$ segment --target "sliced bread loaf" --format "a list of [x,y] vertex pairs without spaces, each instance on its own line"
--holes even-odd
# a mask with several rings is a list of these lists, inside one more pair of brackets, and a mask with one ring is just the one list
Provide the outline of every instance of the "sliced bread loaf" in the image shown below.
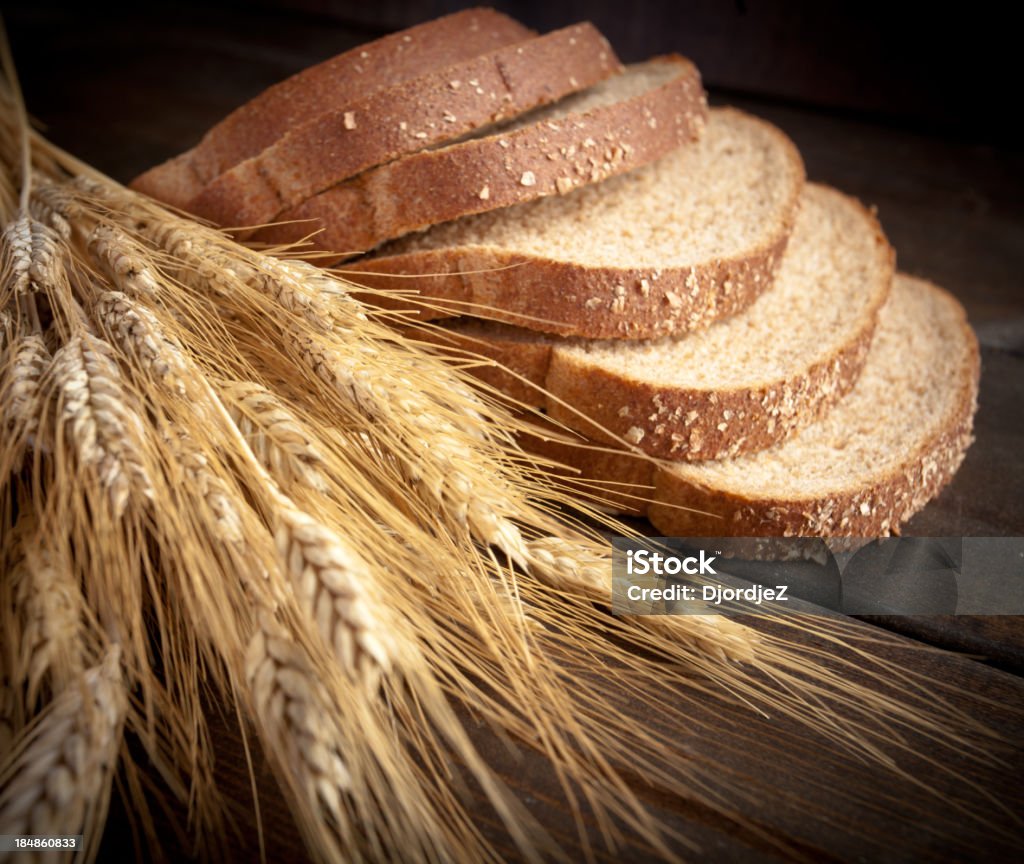
[[370,167],[461,136],[583,89],[619,71],[620,65],[604,37],[590,24],[580,24],[498,49],[434,71],[356,99],[293,128],[267,148],[217,177],[185,206],[191,212],[225,226],[255,226],[273,220],[279,213]]
[[883,311],[864,369],[854,389],[825,417],[774,448],[731,460],[696,463],[657,463],[625,453],[616,456],[589,447],[564,443],[564,433],[552,438],[548,427],[529,439],[529,447],[566,464],[587,488],[602,488],[620,512],[644,513],[665,536],[883,536],[895,531],[948,484],[971,442],[979,373],[979,347],[960,304],[946,292],[926,282],[900,274],[894,281],[892,293]]
[[[431,310],[477,314],[551,333],[599,338],[646,338],[696,329],[748,306],[773,278],[795,218],[804,177],[803,166],[795,146],[775,127],[742,113],[728,109],[711,111],[707,130],[697,145],[682,147],[652,165],[561,195],[451,222],[383,246],[376,256],[347,266],[351,279],[377,289],[415,291],[430,299]],[[405,296],[396,305],[410,307]]]
[[525,382],[497,368],[481,369],[493,385],[521,401],[546,409],[551,417],[600,441],[623,439],[654,456],[680,460],[718,459],[767,448],[818,417],[852,387],[862,367],[880,308],[888,295],[893,273],[893,255],[875,218],[854,200],[822,185],[807,185],[795,227],[772,290],[765,292],[746,310],[694,334],[648,341],[590,340],[553,337],[493,322],[462,321],[433,332],[436,341],[448,334],[460,344],[510,366]]
[[367,43],[307,69],[262,92],[208,131],[195,147],[137,177],[132,186],[156,199],[183,208],[210,182],[234,165],[261,152],[292,128],[378,90],[532,37],[535,33],[505,15],[490,9],[480,8],[458,12]]
[[253,238],[271,243],[292,243],[313,233],[313,248],[333,251],[366,250],[395,237],[453,219],[557,194],[643,166],[698,138],[705,125],[706,103],[696,66],[681,57],[665,57],[629,67],[623,73],[549,107],[536,110],[498,132],[439,149],[422,151],[364,172],[278,215],[282,223],[258,231]]

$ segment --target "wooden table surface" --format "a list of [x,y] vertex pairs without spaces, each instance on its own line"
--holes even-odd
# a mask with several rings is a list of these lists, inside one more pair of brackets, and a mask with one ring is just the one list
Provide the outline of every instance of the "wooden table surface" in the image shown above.
[[[714,700],[688,707],[696,719],[722,731],[712,740],[686,741],[752,793],[736,804],[735,819],[708,812],[677,791],[639,789],[653,810],[700,847],[691,857],[709,861],[943,861],[1020,860],[1024,834],[1020,821],[994,816],[993,799],[1022,816],[1024,800],[1024,630],[1020,617],[876,618],[857,624],[865,634],[903,634],[875,648],[879,655],[962,688],[953,701],[1004,734],[1006,743],[987,765],[945,751],[941,768],[911,760],[906,779],[855,758],[783,717],[764,718]],[[976,441],[951,487],[908,525],[906,532],[926,536],[1021,535],[1024,524],[1024,153],[936,138],[857,118],[712,91],[712,102],[738,104],[778,124],[802,149],[810,178],[833,184],[877,207],[902,269],[942,284],[962,300],[981,340],[983,369]],[[121,181],[188,146],[226,112],[278,79],[378,34],[294,14],[198,12],[153,23],[136,12],[106,12],[84,6],[73,14],[24,3],[7,10],[7,22],[30,110],[45,124],[52,139]],[[550,769],[530,751],[510,749],[471,725],[478,746],[549,829],[573,851],[577,842]],[[301,860],[298,837],[265,766],[257,760],[269,860]],[[237,800],[240,826],[252,826],[249,783],[238,735],[221,736],[219,769],[223,783]],[[132,853],[124,816],[115,802],[101,861]],[[620,860],[654,860],[653,853],[637,845],[616,855]],[[481,808],[481,822],[502,849],[501,832]],[[238,842],[239,859],[256,857],[252,839]],[[920,650],[923,644],[953,648],[959,655]],[[167,835],[171,857],[183,854],[177,840]],[[953,796],[975,815],[956,808],[943,795]],[[998,827],[985,824],[977,814],[992,816]]]

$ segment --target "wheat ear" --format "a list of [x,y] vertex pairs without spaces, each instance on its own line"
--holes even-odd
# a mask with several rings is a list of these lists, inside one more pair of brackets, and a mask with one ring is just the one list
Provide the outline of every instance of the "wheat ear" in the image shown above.
[[175,463],[183,472],[186,479],[206,508],[211,519],[206,524],[213,526],[213,533],[219,543],[240,544],[243,538],[240,504],[216,474],[210,470],[209,459],[183,429],[165,432],[163,439],[174,459]]
[[350,298],[347,287],[305,262],[267,259],[258,262],[240,256],[236,248],[228,255],[221,242],[216,242],[191,225],[176,220],[164,219],[136,220],[134,227],[144,236],[179,262],[187,262],[187,266],[177,274],[184,282],[231,297],[239,283],[247,285],[272,299],[288,312],[298,315],[318,329],[328,331],[336,324],[338,304],[345,304],[347,314],[366,319],[361,305]]
[[[84,834],[87,843],[98,844],[121,740],[128,700],[120,664],[120,650],[114,645],[108,650],[101,663],[89,669],[60,692],[38,721],[27,729],[0,776],[0,834]],[[66,851],[58,850],[40,860],[66,861]]]
[[55,230],[28,213],[23,213],[5,226],[0,238],[0,252],[6,289],[18,296],[42,291],[64,279],[63,272],[62,238]]
[[333,532],[307,514],[284,502],[277,512],[276,540],[279,552],[303,606],[334,653],[342,668],[364,683],[370,693],[375,691],[381,675],[393,669],[394,643],[377,615],[364,587],[373,577],[365,562]]
[[[329,720],[333,713],[324,701],[323,690],[304,652],[294,643],[287,630],[268,610],[259,614],[257,627],[246,650],[245,661],[245,676],[254,714],[265,742],[287,770],[283,775],[294,787],[293,794],[299,801],[320,803],[337,826],[347,824],[343,797],[351,787],[352,779],[338,744],[338,738]],[[322,843],[328,835],[315,827],[315,821],[303,826],[313,839]]]
[[71,239],[73,231],[72,226],[67,217],[48,202],[40,198],[34,193],[38,187],[34,185],[33,193],[29,203],[29,213],[37,220],[52,229],[62,240],[67,241]]
[[41,336],[32,334],[19,336],[9,343],[7,353],[8,359],[0,373],[0,403],[5,407],[4,416],[7,434],[13,437],[29,436],[37,430],[41,411],[40,386],[44,374],[51,364],[50,354]]
[[27,447],[31,445],[39,431],[43,408],[41,388],[44,377],[51,364],[51,357],[41,335],[17,335],[9,341],[5,350],[0,350],[0,406],[3,410],[1,427],[8,445],[0,459],[0,489],[10,473],[20,466]]
[[192,367],[180,343],[166,334],[159,320],[154,313],[122,292],[114,291],[102,291],[95,301],[95,313],[98,320],[112,341],[146,371],[179,397],[186,397],[189,392],[188,382],[192,377]]
[[125,231],[109,223],[100,223],[95,226],[89,235],[88,248],[120,290],[130,295],[154,295],[160,292],[160,282],[147,262],[144,252],[136,240]]
[[325,461],[306,426],[277,395],[255,382],[233,382],[221,387],[221,395],[232,419],[257,459],[286,489],[294,483],[316,491],[324,492],[328,484],[322,471]]
[[329,385],[350,409],[370,421],[370,431],[379,426],[399,436],[398,447],[389,447],[401,461],[414,489],[458,527],[467,528],[478,542],[495,546],[517,563],[526,566],[526,547],[520,530],[512,520],[513,514],[523,513],[526,505],[518,507],[493,483],[478,483],[477,479],[488,466],[479,464],[486,457],[477,440],[478,430],[470,433],[446,410],[393,368],[372,346],[361,346],[342,352],[323,340],[308,336],[295,336],[299,356],[321,381]]
[[15,600],[23,617],[17,679],[26,686],[26,706],[36,705],[46,683],[50,683],[52,692],[59,692],[82,670],[81,649],[83,634],[82,619],[84,607],[80,586],[75,579],[65,553],[50,542],[46,534],[29,526],[36,520],[24,513],[15,529],[21,536],[23,557],[13,567],[11,575],[15,590]]
[[62,346],[54,357],[52,376],[59,395],[59,416],[76,456],[78,470],[94,474],[103,490],[107,492],[114,517],[119,519],[124,513],[132,492],[150,500],[153,496],[152,484],[136,443],[142,436],[142,425],[137,415],[128,408],[119,370],[109,344],[85,332]]

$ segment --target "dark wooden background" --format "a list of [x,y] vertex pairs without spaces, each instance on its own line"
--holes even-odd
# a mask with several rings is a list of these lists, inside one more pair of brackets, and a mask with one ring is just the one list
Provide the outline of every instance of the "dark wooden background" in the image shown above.
[[[500,7],[541,31],[589,17],[608,35],[625,61],[675,50],[699,63],[715,104],[736,104],[773,120],[801,146],[811,179],[829,182],[877,207],[902,268],[948,287],[964,302],[982,343],[983,373],[976,442],[952,485],[907,527],[919,535],[1019,535],[1024,533],[1024,160],[1018,130],[1021,86],[1016,31],[1008,12],[989,4],[914,10],[894,4],[788,2],[501,2]],[[122,181],[187,147],[229,110],[288,74],[385,32],[459,7],[451,1],[348,3],[317,0],[239,4],[58,4],[41,1],[2,4],[30,109],[59,143]],[[1024,838],[1019,824],[1000,834],[874,765],[864,764],[780,718],[767,720],[711,702],[695,709],[695,720],[721,726],[721,740],[691,743],[760,793],[738,807],[736,822],[710,815],[680,795],[645,793],[653,809],[700,844],[700,860],[924,861],[1019,860]],[[875,649],[909,668],[964,687],[959,704],[1007,736],[997,764],[980,767],[946,752],[947,766],[978,782],[973,792],[953,776],[915,764],[918,777],[937,792],[960,796],[976,811],[989,813],[988,792],[1021,814],[1024,801],[1024,629],[1017,617],[875,619],[860,626],[906,634],[904,646]],[[477,729],[477,743],[552,830],[573,840],[549,770],[527,751],[512,753]],[[296,833],[259,760],[269,860],[297,860]],[[248,783],[237,735],[220,740],[220,771],[225,787],[237,798],[239,825],[250,826]],[[124,815],[115,807],[101,860],[119,860],[132,853]],[[921,653],[922,642],[969,653],[959,656]],[[637,847],[619,855],[624,860],[643,860],[650,854]],[[237,846],[242,860],[256,856],[252,841]],[[483,808],[480,819],[490,833],[498,830]],[[761,836],[739,826],[743,819],[767,832]],[[183,853],[167,828],[172,858]],[[936,840],[935,828],[945,829],[953,839]]]

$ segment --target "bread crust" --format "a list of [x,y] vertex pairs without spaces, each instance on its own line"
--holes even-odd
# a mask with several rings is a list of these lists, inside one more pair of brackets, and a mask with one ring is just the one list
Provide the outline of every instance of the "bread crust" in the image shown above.
[[311,249],[343,252],[370,249],[384,241],[449,220],[567,192],[650,163],[700,136],[706,123],[707,106],[698,71],[690,61],[676,55],[657,59],[676,66],[675,77],[645,92],[616,102],[553,120],[541,120],[526,127],[460,143],[438,150],[422,151],[366,171],[279,214],[283,223],[259,230],[253,239],[279,244],[296,242],[318,231],[311,239]]
[[293,129],[257,155],[238,164],[216,178],[185,206],[188,211],[226,227],[260,226],[287,209],[368,168],[445,141],[450,141],[488,124],[555,101],[610,76],[622,68],[604,37],[588,22],[515,43],[358,98]]
[[132,182],[132,188],[177,207],[185,207],[208,183],[233,166],[261,152],[291,128],[356,99],[369,90],[392,86],[406,79],[532,37],[535,33],[502,13],[486,8],[468,9],[394,33],[355,48],[302,71],[265,90],[212,127],[193,148],[145,172]]
[[[714,321],[746,309],[772,282],[795,222],[804,179],[803,162],[794,144],[775,127],[731,109],[718,109],[724,113],[739,114],[763,126],[778,143],[791,167],[792,182],[782,218],[765,241],[733,258],[708,260],[683,267],[617,267],[565,261],[479,245],[368,258],[345,266],[351,280],[380,291],[398,288],[414,289],[431,302],[419,315],[428,320],[450,315],[471,314],[556,335],[604,339],[649,339],[701,329]],[[388,307],[411,308],[408,297],[393,304],[379,296],[365,295],[366,301]]]

